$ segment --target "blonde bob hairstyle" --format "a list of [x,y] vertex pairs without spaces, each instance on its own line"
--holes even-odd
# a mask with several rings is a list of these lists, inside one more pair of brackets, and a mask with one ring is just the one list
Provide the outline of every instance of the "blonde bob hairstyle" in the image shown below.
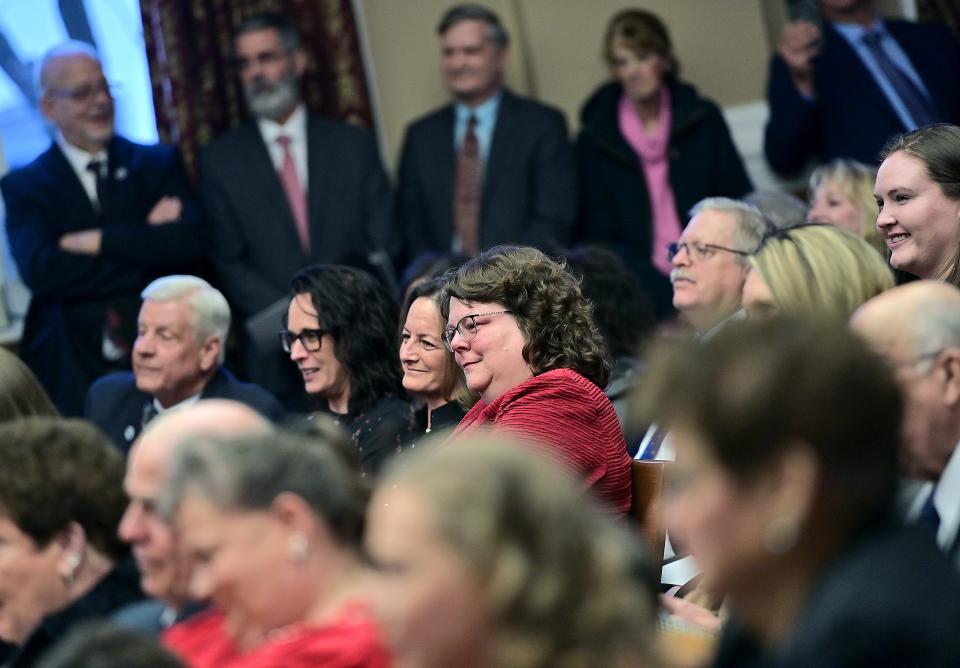
[[817,188],[823,185],[832,185],[857,208],[860,217],[859,228],[859,235],[881,254],[885,256],[887,249],[880,237],[876,227],[878,208],[874,191],[876,176],[876,169],[854,160],[837,159],[815,169],[811,174],[808,188],[812,198]]
[[653,598],[635,566],[638,547],[629,534],[584,497],[572,478],[533,448],[488,435],[459,443],[454,447],[429,447],[397,460],[380,483],[380,490],[406,489],[429,509],[437,536],[459,556],[485,595],[476,605],[485,607],[494,622],[489,646],[494,665],[516,668],[592,668],[598,666],[643,665],[650,651],[654,621]]
[[861,305],[869,299],[894,286],[894,278],[887,264],[877,251],[861,238],[845,229],[826,224],[805,224],[775,231],[764,238],[756,253],[748,259],[752,270],[759,271],[781,313],[809,313],[831,316],[845,320]]

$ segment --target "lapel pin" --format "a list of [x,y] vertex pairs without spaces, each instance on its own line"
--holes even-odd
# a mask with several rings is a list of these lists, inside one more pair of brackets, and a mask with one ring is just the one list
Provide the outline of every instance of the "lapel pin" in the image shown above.
[[126,441],[132,441],[136,434],[136,430],[133,425],[129,425],[124,429],[123,435]]
[[114,179],[117,181],[122,181],[126,179],[128,175],[128,170],[124,167],[119,167],[114,173]]

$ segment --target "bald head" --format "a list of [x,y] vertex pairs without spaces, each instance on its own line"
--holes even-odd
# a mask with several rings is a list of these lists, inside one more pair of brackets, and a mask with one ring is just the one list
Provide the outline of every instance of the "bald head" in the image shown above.
[[224,399],[209,399],[200,401],[192,407],[159,416],[150,423],[130,452],[130,460],[147,455],[160,456],[166,460],[178,444],[188,439],[199,436],[234,436],[267,433],[272,430],[271,423],[259,413],[242,403]]
[[885,355],[894,348],[915,355],[921,355],[946,347],[960,346],[960,289],[946,283],[934,281],[917,281],[887,291],[870,300],[855,312],[851,320],[852,328],[867,340],[880,354]]
[[919,281],[892,289],[866,302],[851,318],[851,327],[866,340],[871,347],[887,361],[895,373],[904,401],[902,466],[907,476],[935,481],[939,479],[960,439],[960,289],[943,282]]
[[212,399],[201,401],[189,408],[162,415],[152,421],[130,451],[124,485],[130,501],[119,527],[119,537],[131,544],[141,575],[141,588],[150,596],[162,600],[176,610],[187,601],[188,565],[178,558],[177,537],[173,529],[156,514],[155,501],[169,474],[169,466],[174,452],[181,442],[200,436],[231,436],[267,434],[273,430],[270,422],[248,406],[234,401]]

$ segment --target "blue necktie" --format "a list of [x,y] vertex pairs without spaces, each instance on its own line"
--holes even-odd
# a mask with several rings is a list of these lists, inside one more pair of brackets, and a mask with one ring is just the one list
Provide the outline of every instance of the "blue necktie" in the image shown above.
[[[875,61],[919,128],[928,125],[938,122],[938,114],[935,107],[929,98],[922,90],[901,68],[897,66],[883,48],[881,42],[884,36],[879,32],[869,32],[863,36],[863,41],[870,51]],[[915,128],[906,128],[910,130]]]
[[647,440],[646,447],[639,454],[638,460],[654,460],[668,432],[659,428],[655,425],[651,426],[652,433]]
[[915,523],[931,532],[935,540],[936,540],[940,524],[940,519],[939,514],[934,504],[934,496],[935,488],[930,493],[923,506]]

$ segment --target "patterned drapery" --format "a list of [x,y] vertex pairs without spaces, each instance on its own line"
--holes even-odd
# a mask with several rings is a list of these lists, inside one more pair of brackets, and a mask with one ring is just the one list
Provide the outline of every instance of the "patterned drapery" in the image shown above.
[[371,107],[359,43],[359,37],[350,0],[140,0],[146,46],[160,139],[180,146],[189,174],[196,176],[196,156],[199,149],[244,119],[246,113],[240,85],[232,67],[232,38],[235,28],[247,17],[260,11],[280,11],[290,16],[300,30],[309,62],[302,86],[307,106],[311,112],[367,127],[373,127]]

